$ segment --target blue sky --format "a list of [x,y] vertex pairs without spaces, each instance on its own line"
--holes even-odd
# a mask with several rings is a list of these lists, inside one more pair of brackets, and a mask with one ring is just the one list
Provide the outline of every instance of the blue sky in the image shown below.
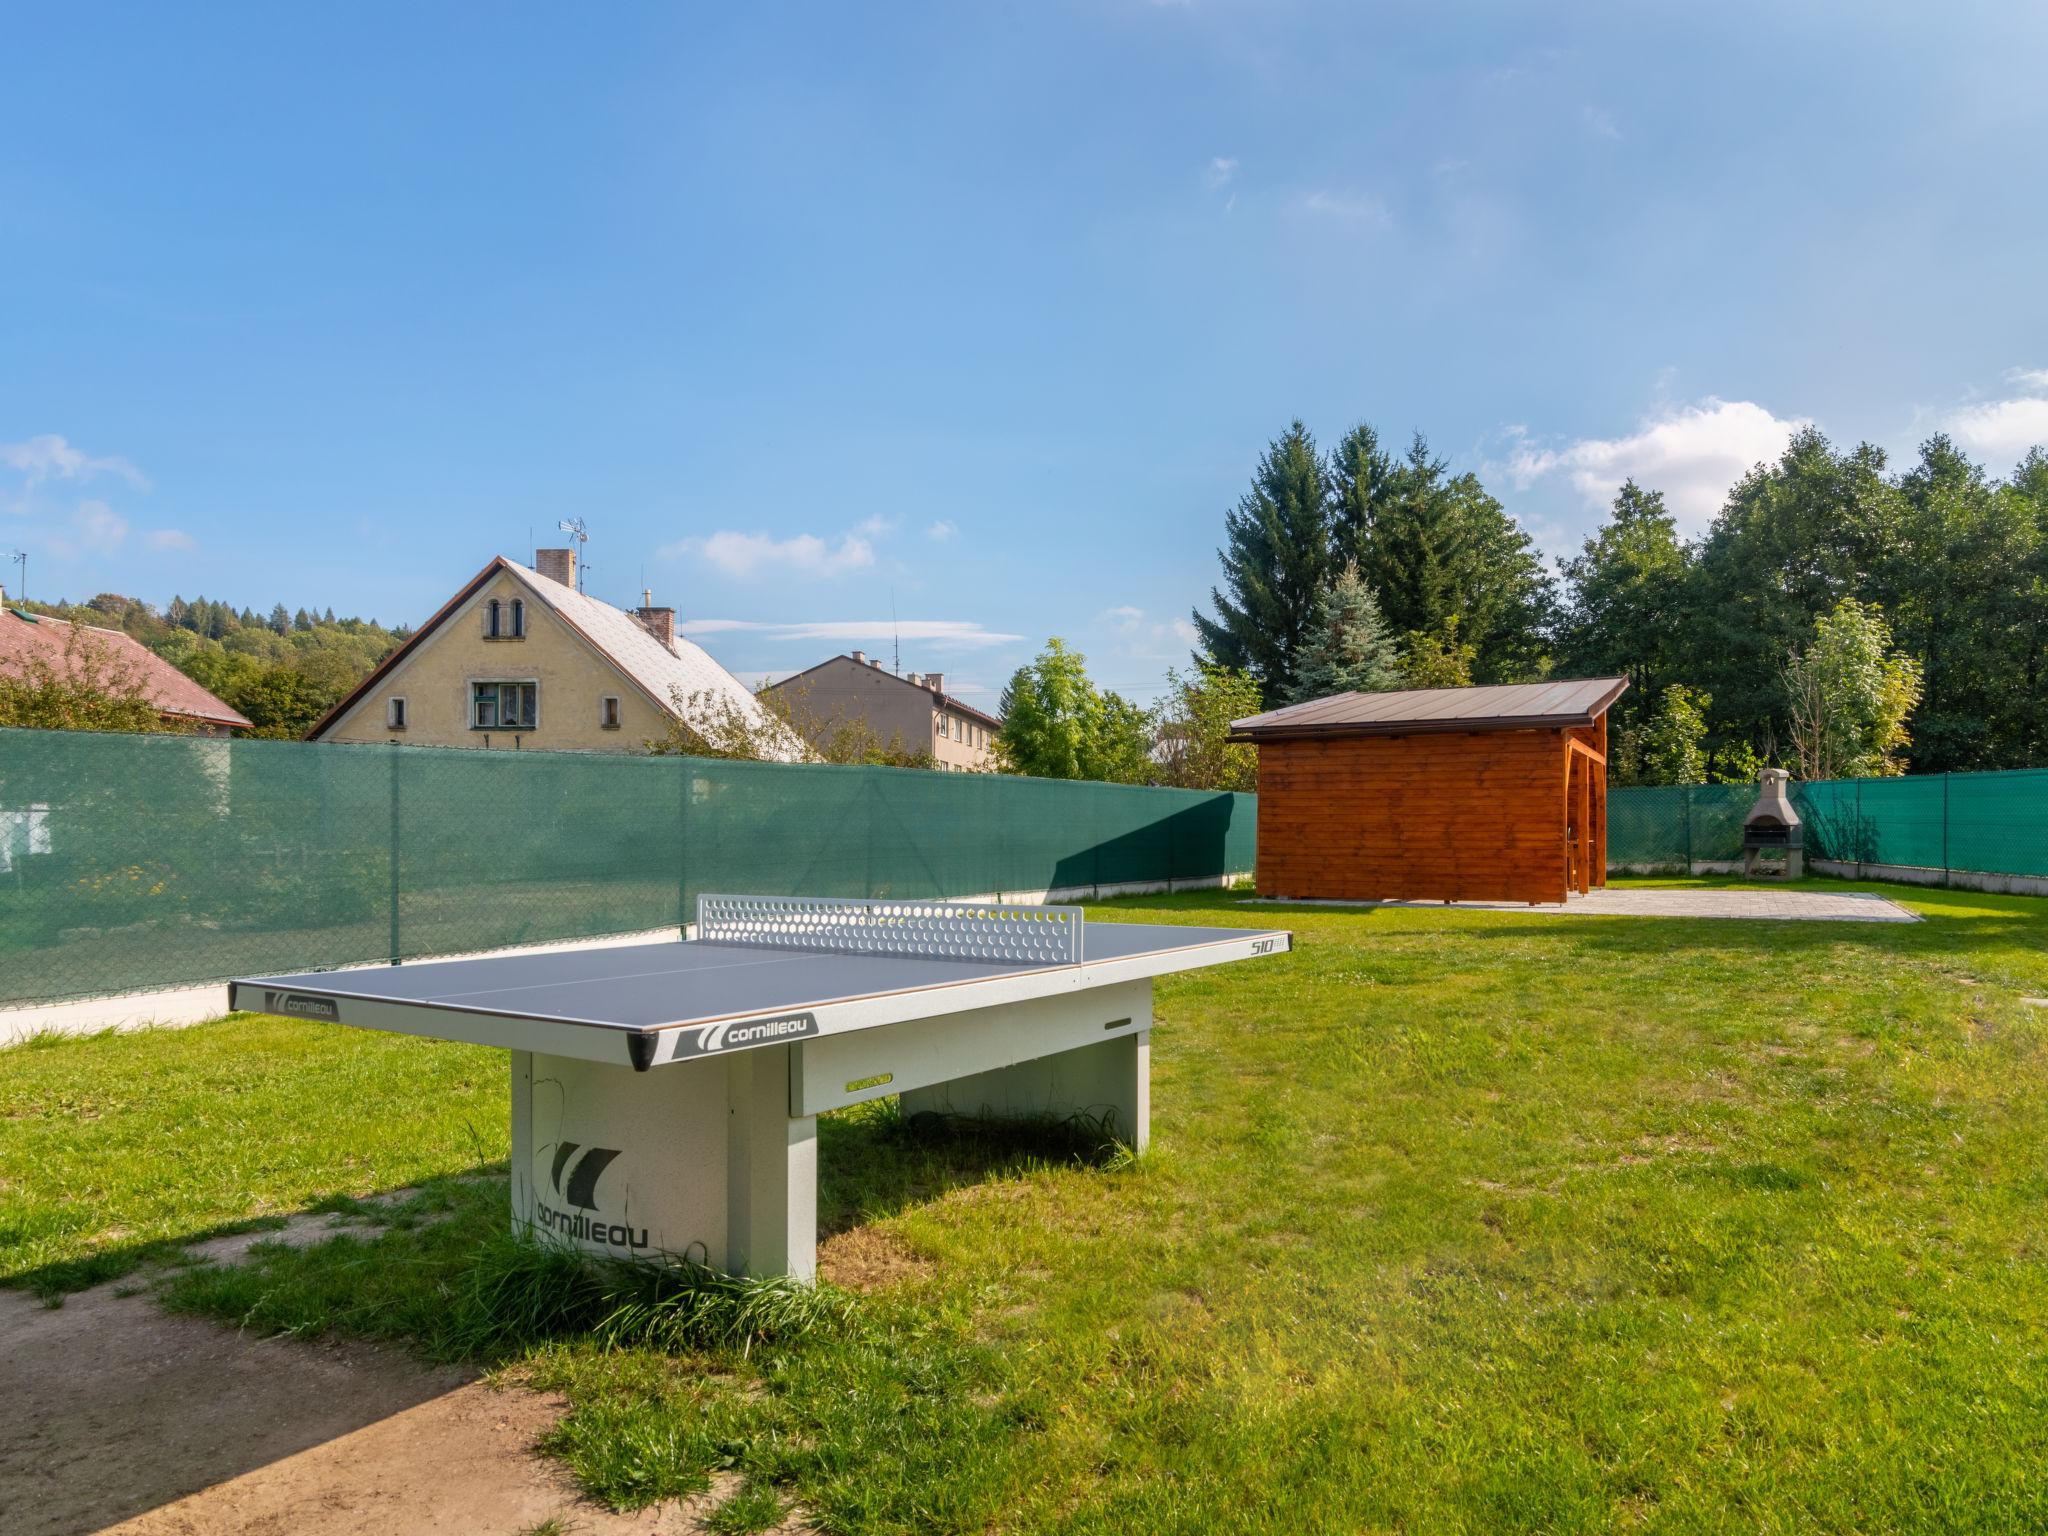
[[1149,700],[1212,580],[1221,522],[1265,442],[1298,414],[1326,441],[1363,419],[1398,441],[1419,426],[1456,466],[1475,468],[1552,552],[1572,546],[1626,473],[1663,488],[1697,529],[1731,478],[1803,420],[1901,452],[1947,428],[2001,473],[2048,430],[2048,96],[2039,87],[2048,11],[2031,5],[1335,5],[1107,0],[1048,5],[33,7],[12,14],[0,124],[0,548],[27,548],[31,595],[206,595],[419,620],[493,552],[522,556],[565,515],[588,519],[593,593],[628,603],[649,586],[735,671],[793,670],[855,644],[886,653],[892,592],[907,666],[992,689],[1050,633],[1081,645],[1099,679]]

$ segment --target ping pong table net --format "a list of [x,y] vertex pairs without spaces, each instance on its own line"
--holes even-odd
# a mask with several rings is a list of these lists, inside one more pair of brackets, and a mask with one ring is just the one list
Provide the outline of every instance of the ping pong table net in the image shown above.
[[1040,965],[1075,964],[1083,958],[1084,913],[1079,907],[990,903],[700,894],[697,909],[697,936],[700,941],[817,951]]

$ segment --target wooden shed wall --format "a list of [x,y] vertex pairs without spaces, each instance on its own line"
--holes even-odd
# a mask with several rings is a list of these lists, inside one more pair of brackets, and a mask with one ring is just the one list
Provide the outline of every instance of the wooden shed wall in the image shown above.
[[1507,731],[1271,741],[1260,744],[1257,885],[1262,895],[1301,898],[1563,902],[1566,898],[1566,745],[1560,730]]

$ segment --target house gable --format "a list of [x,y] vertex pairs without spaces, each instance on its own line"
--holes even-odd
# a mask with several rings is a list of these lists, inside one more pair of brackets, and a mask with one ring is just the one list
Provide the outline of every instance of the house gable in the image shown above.
[[[609,654],[534,591],[535,576],[502,557],[486,567],[307,736],[311,740],[567,750],[631,751],[666,733],[672,712]],[[483,729],[473,724],[475,688],[489,682],[533,689],[534,725]],[[493,599],[500,604],[499,637],[487,634],[487,613]],[[392,701],[404,699],[403,725],[393,725]],[[520,604],[522,634],[513,635],[513,603]]]

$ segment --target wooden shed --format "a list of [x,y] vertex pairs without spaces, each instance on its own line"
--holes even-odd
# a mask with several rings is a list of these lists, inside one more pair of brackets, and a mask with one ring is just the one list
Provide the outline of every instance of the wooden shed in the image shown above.
[[1365,900],[1473,900],[1555,903],[1605,884],[1607,712],[1628,686],[1622,677],[1544,683],[1335,695],[1233,722],[1231,739],[1256,743],[1259,750],[1257,876],[1258,892],[1269,897]]

